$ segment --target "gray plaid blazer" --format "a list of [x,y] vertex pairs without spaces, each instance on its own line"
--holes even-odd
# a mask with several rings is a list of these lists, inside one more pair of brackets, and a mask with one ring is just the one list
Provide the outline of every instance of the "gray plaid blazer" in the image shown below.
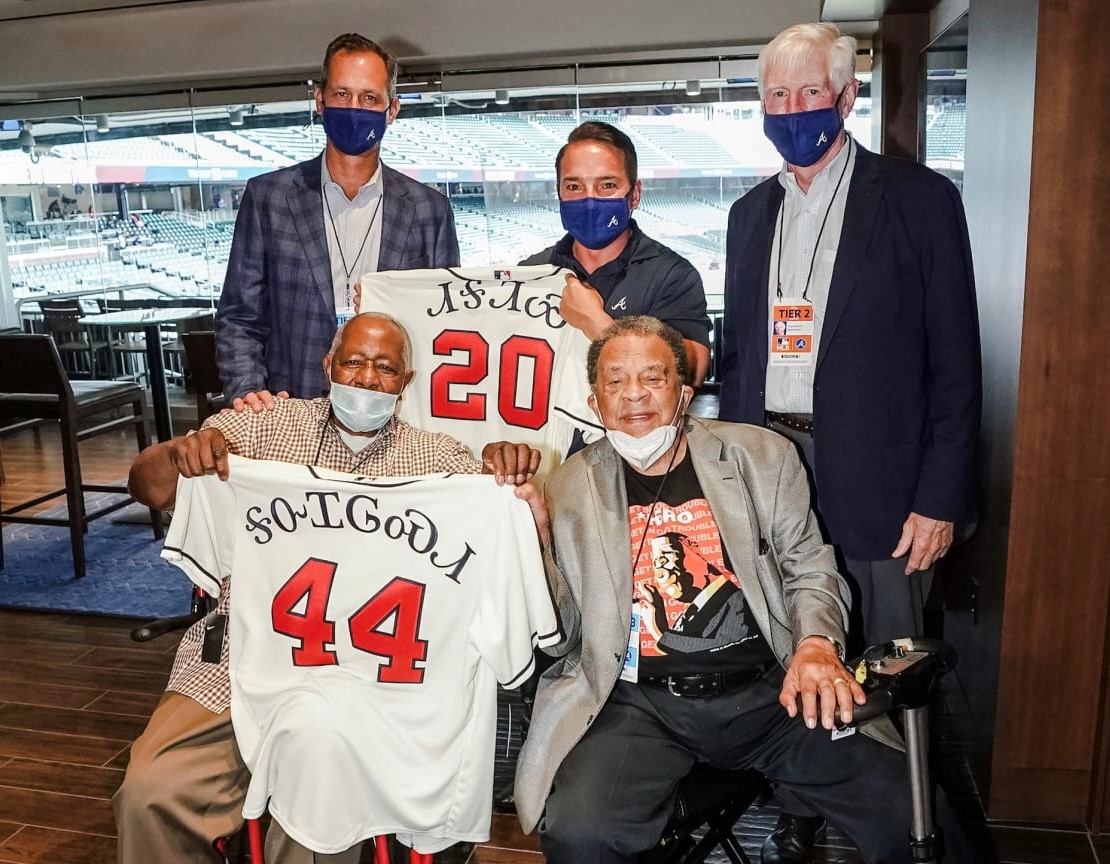
[[[317,158],[249,180],[239,208],[225,281],[215,320],[217,358],[225,394],[229,400],[257,390],[288,391],[292,397],[313,398],[327,393],[327,383],[320,364],[336,332],[336,314],[321,195],[321,158]],[[459,266],[460,255],[451,205],[444,195],[383,165],[382,234],[378,270],[414,269]]]

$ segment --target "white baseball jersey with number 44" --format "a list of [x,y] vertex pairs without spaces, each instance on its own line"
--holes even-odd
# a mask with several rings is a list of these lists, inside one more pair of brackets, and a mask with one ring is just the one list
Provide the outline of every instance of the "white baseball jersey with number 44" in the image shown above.
[[541,472],[548,473],[563,461],[577,429],[588,444],[605,433],[585,401],[590,391],[585,368],[589,340],[558,314],[567,271],[551,265],[507,268],[452,268],[368,273],[361,278],[360,311],[383,311],[403,322],[413,342],[415,378],[401,399],[399,416],[416,427],[447,433],[480,454],[485,443],[498,440],[526,443],[542,452]]
[[524,682],[533,667],[533,646],[557,642],[557,626],[544,575],[535,526],[527,505],[483,474],[371,479],[312,467],[231,457],[227,483],[212,476],[179,481],[174,517],[162,554],[212,594],[231,573],[230,663],[233,725],[239,749],[252,774],[243,815],[252,819],[268,808],[291,838],[320,853],[337,853],[370,836],[393,833],[420,852],[434,853],[458,841],[488,840],[494,763],[496,682],[511,688]]

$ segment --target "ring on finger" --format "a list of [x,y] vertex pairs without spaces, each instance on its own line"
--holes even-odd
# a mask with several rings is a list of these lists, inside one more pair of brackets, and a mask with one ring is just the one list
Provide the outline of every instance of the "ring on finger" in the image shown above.
[[834,686],[841,684],[847,684],[847,680],[842,677],[837,677],[832,682]]

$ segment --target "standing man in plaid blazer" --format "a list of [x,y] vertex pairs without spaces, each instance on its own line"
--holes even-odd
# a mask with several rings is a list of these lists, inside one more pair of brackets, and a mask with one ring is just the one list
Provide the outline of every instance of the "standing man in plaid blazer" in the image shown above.
[[247,184],[239,209],[225,281],[215,321],[217,357],[226,396],[238,409],[272,407],[274,396],[319,397],[329,389],[318,359],[327,352],[339,324],[353,313],[355,287],[359,276],[369,271],[459,266],[460,255],[451,206],[442,194],[384,165],[380,159],[381,138],[398,113],[396,59],[373,41],[354,33],[341,35],[328,46],[315,92],[316,109],[328,139],[324,152],[317,158],[254,178]]

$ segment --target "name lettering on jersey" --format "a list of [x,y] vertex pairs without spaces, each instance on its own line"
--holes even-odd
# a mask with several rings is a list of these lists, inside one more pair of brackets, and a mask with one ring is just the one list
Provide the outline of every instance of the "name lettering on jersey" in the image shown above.
[[[441,534],[434,521],[426,514],[414,508],[406,508],[401,514],[380,512],[378,498],[365,494],[342,495],[333,491],[305,491],[303,501],[295,503],[282,497],[272,498],[267,509],[254,505],[245,512],[246,530],[257,544],[264,545],[274,539],[275,533],[294,534],[306,523],[316,529],[349,529],[366,534],[381,534],[394,541],[404,540],[412,551],[427,558],[428,562],[456,583],[461,583],[462,572],[477,553],[466,541],[462,553],[447,553],[437,548]],[[443,560],[454,556],[454,561]]]
[[566,323],[557,310],[561,299],[559,295],[549,292],[529,296],[526,292],[531,283],[506,279],[498,281],[467,279],[438,283],[442,293],[441,303],[438,309],[430,306],[425,310],[427,317],[434,318],[463,310],[474,310],[484,306],[494,309],[521,313],[533,319],[543,319],[545,324],[552,329],[561,329]]

